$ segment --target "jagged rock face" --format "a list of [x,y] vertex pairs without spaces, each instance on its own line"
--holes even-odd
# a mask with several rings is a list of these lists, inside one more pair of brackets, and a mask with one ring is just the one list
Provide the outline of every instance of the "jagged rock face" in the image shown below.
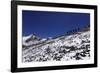
[[[88,60],[90,57],[90,31],[88,30],[86,31],[84,31],[78,32],[74,34],[61,36],[56,38],[47,40],[48,39],[36,39],[32,40],[32,39],[27,42],[25,41],[26,39],[23,41],[23,45],[24,45],[22,49],[23,49],[22,54],[23,52],[22,57],[23,62],[38,62],[53,61],[62,61],[77,60]],[[31,40],[31,44],[29,43]]]

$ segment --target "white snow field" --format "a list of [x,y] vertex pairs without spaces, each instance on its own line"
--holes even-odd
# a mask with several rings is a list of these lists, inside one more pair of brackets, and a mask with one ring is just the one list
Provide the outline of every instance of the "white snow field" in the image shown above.
[[78,60],[88,60],[90,57],[90,31],[88,30],[84,31],[78,31],[78,32],[67,35],[68,34],[64,35],[54,38],[49,38],[51,39],[45,38],[42,39],[38,37],[37,36],[32,34],[26,37],[23,37],[22,55],[22,59],[24,63],[27,62],[38,62],[53,61],[63,61]]

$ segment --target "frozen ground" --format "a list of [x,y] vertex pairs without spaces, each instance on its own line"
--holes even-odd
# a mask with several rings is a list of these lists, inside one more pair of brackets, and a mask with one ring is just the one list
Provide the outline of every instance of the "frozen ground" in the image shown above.
[[39,61],[37,62],[53,61],[62,61],[77,60],[88,60],[90,57],[90,31],[88,30],[89,31],[84,31],[73,33],[74,34],[60,36],[56,38],[47,39],[45,38],[42,39],[34,35],[26,36],[28,37],[23,37],[23,43],[22,54],[22,58],[23,62],[35,62]]

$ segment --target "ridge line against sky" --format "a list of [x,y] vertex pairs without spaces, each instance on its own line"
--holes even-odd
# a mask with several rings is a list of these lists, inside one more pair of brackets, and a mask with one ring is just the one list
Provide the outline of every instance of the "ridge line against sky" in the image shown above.
[[27,36],[31,34],[35,34],[42,38],[55,37],[59,35],[61,35],[71,30],[78,28],[82,28],[88,25],[90,25],[90,14],[86,13],[79,13],[63,12],[56,12],[40,11],[33,11],[23,10],[22,13],[22,26],[23,24],[22,30],[22,34],[23,36]]

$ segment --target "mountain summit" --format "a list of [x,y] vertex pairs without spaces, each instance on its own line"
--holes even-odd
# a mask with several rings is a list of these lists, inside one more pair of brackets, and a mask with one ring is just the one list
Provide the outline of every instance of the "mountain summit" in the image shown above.
[[31,34],[31,35],[23,37],[23,42],[22,40],[23,46],[30,46],[30,45],[38,43],[40,40],[41,39],[34,34]]

